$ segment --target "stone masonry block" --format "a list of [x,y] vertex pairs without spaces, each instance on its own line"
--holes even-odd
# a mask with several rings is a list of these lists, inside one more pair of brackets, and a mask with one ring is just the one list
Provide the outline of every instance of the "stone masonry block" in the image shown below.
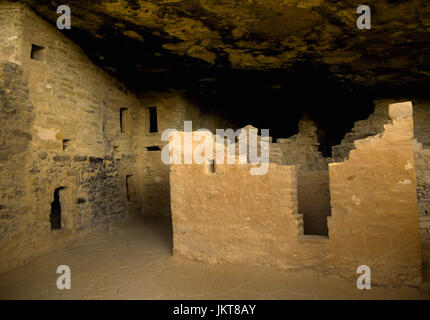
[[412,117],[413,113],[412,102],[407,102],[391,104],[389,106],[389,115],[391,119],[401,118],[408,117]]

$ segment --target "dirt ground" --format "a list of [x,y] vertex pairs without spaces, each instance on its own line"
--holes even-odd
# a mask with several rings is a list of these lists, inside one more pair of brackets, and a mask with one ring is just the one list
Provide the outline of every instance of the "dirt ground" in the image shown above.
[[[266,268],[255,268],[239,266],[213,265],[190,261],[171,255],[172,243],[170,221],[165,218],[137,220],[110,231],[96,233],[74,244],[66,249],[39,257],[23,266],[0,275],[0,299],[422,299],[430,299],[430,272],[427,264],[425,271],[423,284],[418,288],[390,288],[373,286],[371,290],[358,290],[355,283],[332,277],[321,277],[309,271],[282,271]],[[59,276],[56,272],[58,265],[68,265],[71,269],[71,290],[59,290],[55,284]],[[426,244],[426,252],[430,252],[430,241]]]

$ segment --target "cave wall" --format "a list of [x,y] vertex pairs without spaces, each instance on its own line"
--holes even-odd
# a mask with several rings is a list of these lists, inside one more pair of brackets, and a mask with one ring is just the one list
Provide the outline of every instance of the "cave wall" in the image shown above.
[[[1,3],[0,8],[0,46],[1,58],[0,62],[1,140],[0,250],[1,254],[0,271],[10,269],[44,252],[62,247],[92,231],[107,227],[137,213],[140,203],[127,200],[126,176],[139,174],[136,165],[139,156],[138,115],[141,101],[121,84],[93,65],[80,48],[69,40],[59,31],[19,4]],[[62,228],[58,230],[51,230],[50,215],[55,189],[65,187],[60,193]],[[128,108],[126,132],[121,132],[120,108]],[[31,56],[34,44],[43,49]]]
[[174,253],[211,263],[231,263],[294,269],[312,268],[319,272],[328,272],[351,279],[356,279],[357,266],[368,265],[372,271],[372,283],[394,285],[418,285],[422,277],[421,249],[418,222],[412,108],[410,102],[390,105],[391,122],[385,126],[382,134],[354,141],[355,148],[344,162],[330,163],[329,168],[329,178],[332,213],[328,225],[329,237],[304,235],[303,217],[298,210],[298,172],[295,166],[271,164],[267,175],[250,176],[251,165],[231,165],[217,164],[215,173],[209,172],[207,165],[171,165],[171,194],[174,237]]

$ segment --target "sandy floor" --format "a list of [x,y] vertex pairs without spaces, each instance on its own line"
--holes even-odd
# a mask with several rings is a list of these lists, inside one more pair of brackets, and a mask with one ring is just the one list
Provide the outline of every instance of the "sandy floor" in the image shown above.
[[[109,232],[94,234],[63,251],[48,254],[12,271],[0,275],[0,299],[7,299],[358,299],[430,299],[430,283],[427,269],[424,283],[418,288],[390,288],[374,287],[370,290],[361,291],[357,289],[355,284],[336,278],[322,278],[312,273],[279,271],[270,269],[232,266],[212,265],[184,260],[180,258],[171,256],[171,232],[168,221],[164,219],[142,220]],[[67,265],[71,267],[72,283],[72,290],[59,290],[56,286],[57,275],[56,270],[58,265]]]

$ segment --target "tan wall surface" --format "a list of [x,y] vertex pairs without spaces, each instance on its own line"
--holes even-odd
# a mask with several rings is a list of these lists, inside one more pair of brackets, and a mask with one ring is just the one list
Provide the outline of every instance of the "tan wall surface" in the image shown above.
[[294,167],[271,164],[268,175],[258,176],[250,176],[250,165],[216,165],[216,174],[209,173],[205,165],[171,165],[171,192],[174,233],[174,253],[214,263],[220,262],[243,263],[258,265],[272,265],[285,268],[288,263],[284,258],[293,255],[300,228],[300,218],[297,214],[297,187]]

